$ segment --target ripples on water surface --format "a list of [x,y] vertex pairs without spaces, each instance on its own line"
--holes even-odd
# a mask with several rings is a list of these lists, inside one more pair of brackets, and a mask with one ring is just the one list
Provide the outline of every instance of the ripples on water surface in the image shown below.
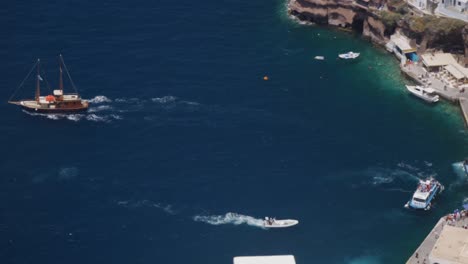
[[[235,255],[294,254],[300,263],[403,263],[441,216],[459,206],[466,200],[466,181],[456,173],[456,165],[467,153],[467,135],[456,107],[444,103],[433,107],[423,104],[406,94],[396,60],[357,36],[323,28],[299,25],[286,19],[283,2],[259,1],[107,1],[101,2],[68,0],[60,2],[8,3],[0,12],[4,39],[1,43],[1,94],[5,102],[37,57],[41,57],[51,86],[57,85],[56,55],[62,53],[81,95],[92,102],[90,111],[82,114],[45,116],[25,113],[13,106],[1,103],[0,211],[0,263],[230,263]],[[415,213],[402,210],[418,180],[433,175],[448,187],[431,212]],[[256,228],[264,216],[299,219],[300,224],[291,229],[267,230]],[[354,62],[337,61],[336,54],[350,50],[362,52],[361,58]],[[26,97],[32,96],[34,84],[31,80],[21,94]],[[316,56],[325,56],[325,61],[312,60]]]

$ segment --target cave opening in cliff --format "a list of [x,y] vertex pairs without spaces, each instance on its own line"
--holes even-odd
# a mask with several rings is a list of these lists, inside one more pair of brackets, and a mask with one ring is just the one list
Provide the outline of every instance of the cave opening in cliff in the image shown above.
[[352,29],[359,33],[362,33],[364,28],[364,18],[360,17],[356,17],[353,19],[352,26],[351,24]]

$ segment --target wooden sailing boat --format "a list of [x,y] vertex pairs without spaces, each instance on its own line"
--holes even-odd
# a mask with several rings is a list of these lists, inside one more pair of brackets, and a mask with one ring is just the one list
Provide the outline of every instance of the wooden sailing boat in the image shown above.
[[[9,100],[8,103],[18,105],[24,109],[30,111],[44,113],[65,113],[85,111],[87,110],[89,105],[88,101],[81,99],[80,95],[76,92],[76,88],[71,78],[62,56],[60,54],[59,59],[59,68],[60,72],[59,83],[59,89],[53,91],[53,95],[41,96],[40,93],[40,85],[42,80],[43,80],[40,74],[40,60],[38,60],[29,73],[25,80],[29,77],[35,67],[37,68],[36,85],[35,98],[16,101]],[[73,88],[75,89],[75,93],[64,94],[63,87],[63,68],[64,68],[69,78]],[[18,87],[21,88],[21,87],[24,82]]]

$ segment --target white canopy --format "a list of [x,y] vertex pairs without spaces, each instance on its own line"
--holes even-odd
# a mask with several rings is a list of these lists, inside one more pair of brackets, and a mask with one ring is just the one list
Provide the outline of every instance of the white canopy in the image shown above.
[[428,53],[421,55],[423,63],[427,66],[425,67],[436,67],[445,66],[450,64],[454,64],[457,62],[456,61],[453,56],[449,53],[436,53],[434,54]]
[[451,64],[449,66],[448,64],[445,68],[448,72],[458,80],[466,77],[464,73],[455,66]]
[[391,41],[404,53],[416,52],[416,48],[413,48],[410,44],[410,40],[403,35],[399,34],[395,34],[391,36]]

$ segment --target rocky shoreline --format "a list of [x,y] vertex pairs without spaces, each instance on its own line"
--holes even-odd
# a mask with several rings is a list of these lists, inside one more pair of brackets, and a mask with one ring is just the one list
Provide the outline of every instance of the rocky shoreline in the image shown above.
[[428,50],[437,50],[459,54],[463,59],[463,64],[468,65],[468,24],[462,21],[446,18],[441,18],[429,15],[422,15],[409,8],[406,2],[399,2],[399,0],[319,0],[289,0],[288,5],[288,13],[300,20],[314,23],[320,25],[329,25],[344,28],[348,28],[360,33],[371,41],[382,46],[386,44],[390,38],[397,30],[403,33],[410,38],[413,44],[418,47],[418,53],[422,53]]

